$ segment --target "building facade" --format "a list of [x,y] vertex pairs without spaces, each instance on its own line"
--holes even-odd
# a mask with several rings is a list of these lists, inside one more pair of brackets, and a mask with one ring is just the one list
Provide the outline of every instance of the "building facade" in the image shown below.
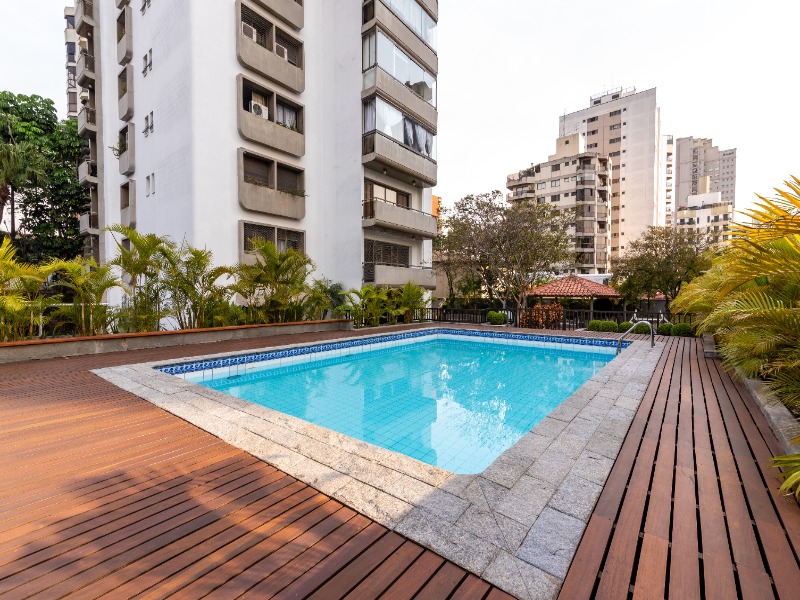
[[729,226],[733,220],[734,206],[732,202],[723,200],[721,192],[708,192],[689,196],[685,205],[678,208],[675,214],[675,227],[681,231],[695,231],[703,235],[710,244],[725,244],[729,242],[730,238]]
[[570,233],[576,258],[574,264],[562,265],[561,273],[604,274],[609,272],[611,233],[609,225],[610,206],[609,197],[612,162],[609,157],[594,151],[584,151],[585,137],[579,133],[558,137],[556,153],[548,157],[547,161],[507,176],[507,187],[510,191],[506,198],[510,202],[528,202],[547,203],[559,210],[574,210],[575,221],[570,227]]
[[677,207],[690,206],[689,197],[694,195],[720,192],[722,202],[735,205],[736,171],[736,149],[720,150],[710,138],[683,137],[676,140],[676,180],[677,192],[676,197]]
[[578,134],[586,141],[586,151],[609,157],[613,163],[610,181],[610,222],[611,238],[610,255],[615,257],[625,250],[626,244],[640,236],[648,226],[659,224],[665,211],[666,183],[663,162],[666,153],[662,148],[665,139],[661,132],[660,113],[655,88],[637,93],[635,88],[621,88],[590,97],[589,107],[560,117],[559,136]]
[[78,117],[79,129],[90,145],[78,176],[92,194],[91,209],[81,218],[88,249],[105,262],[116,252],[115,240],[103,227],[119,223],[212,250],[217,265],[251,261],[250,240],[260,237],[274,241],[279,248],[300,248],[316,262],[316,275],[356,288],[364,283],[399,286],[410,280],[432,289],[431,240],[436,236],[436,219],[431,214],[431,188],[436,184],[437,79],[436,26],[439,5],[436,0],[374,0],[343,3],[314,0],[120,0],[111,2],[76,0],[75,25],[86,46],[77,63],[77,82],[87,89],[86,101]]

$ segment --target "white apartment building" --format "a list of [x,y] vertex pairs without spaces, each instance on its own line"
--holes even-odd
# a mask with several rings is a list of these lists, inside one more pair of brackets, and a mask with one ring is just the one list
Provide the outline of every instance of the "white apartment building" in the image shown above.
[[715,244],[725,244],[730,240],[729,225],[733,221],[734,209],[733,203],[722,198],[721,192],[708,192],[689,196],[685,205],[678,208],[675,214],[675,225],[678,230],[689,230],[696,231],[706,236],[707,242]]
[[615,257],[625,250],[626,244],[640,236],[648,227],[663,222],[660,216],[665,214],[665,198],[666,184],[662,162],[666,154],[662,149],[664,139],[661,133],[660,110],[657,101],[655,88],[636,93],[635,88],[620,88],[590,97],[589,107],[560,117],[559,137],[577,133],[586,138],[586,151],[609,157],[613,163],[611,179],[611,257]]
[[79,179],[91,192],[91,208],[81,219],[87,251],[105,262],[117,252],[114,240],[103,228],[116,222],[212,250],[217,265],[251,260],[249,241],[257,236],[272,240],[281,248],[300,248],[316,262],[316,274],[354,288],[366,283],[401,285],[410,280],[432,289],[431,240],[436,236],[436,219],[431,214],[431,189],[437,181],[436,148],[437,0],[371,0],[360,2],[304,0],[76,0],[75,23],[84,49],[77,64],[77,82],[87,90],[87,100],[78,117],[80,134],[90,141]]
[[612,160],[598,152],[585,150],[585,139],[579,132],[557,138],[556,153],[543,162],[507,176],[507,187],[510,191],[506,198],[510,202],[528,202],[547,203],[559,210],[575,210],[575,221],[569,228],[575,254],[575,263],[562,266],[561,273],[604,274],[609,273],[610,259],[609,195]]
[[661,180],[664,182],[663,196],[664,200],[659,205],[659,212],[657,216],[657,225],[671,225],[675,208],[674,200],[676,191],[675,180],[675,168],[674,137],[671,135],[666,135],[662,137],[661,151],[662,155],[660,163],[662,172]]
[[720,150],[710,138],[683,137],[676,140],[676,183],[677,187],[676,206],[680,207],[689,206],[689,196],[700,194],[720,192],[722,202],[735,205],[736,173],[736,149]]

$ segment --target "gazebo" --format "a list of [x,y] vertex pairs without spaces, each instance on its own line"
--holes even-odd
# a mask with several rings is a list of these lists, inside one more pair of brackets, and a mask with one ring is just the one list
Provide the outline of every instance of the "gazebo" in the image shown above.
[[614,288],[594,282],[576,275],[571,275],[528,290],[527,296],[531,296],[543,298],[564,298],[568,299],[579,298],[590,300],[590,312],[589,321],[593,320],[594,300],[598,298],[605,298],[618,299],[622,297]]

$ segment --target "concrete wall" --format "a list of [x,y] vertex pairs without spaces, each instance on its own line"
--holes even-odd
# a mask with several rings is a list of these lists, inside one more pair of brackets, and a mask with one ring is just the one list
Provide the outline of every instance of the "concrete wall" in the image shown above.
[[68,338],[0,344],[0,363],[7,363],[124,351],[208,343],[228,340],[264,338],[281,335],[326,331],[352,330],[352,321],[338,320],[297,323],[246,326],[184,331],[171,331],[136,334],[125,334],[101,336],[90,338]]

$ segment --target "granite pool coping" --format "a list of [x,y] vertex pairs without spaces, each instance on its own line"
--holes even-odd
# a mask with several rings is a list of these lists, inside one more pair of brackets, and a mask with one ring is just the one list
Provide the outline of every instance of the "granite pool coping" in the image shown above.
[[[652,350],[647,342],[636,341],[595,375],[479,475],[458,475],[324,428],[156,370],[169,362],[179,364],[187,359],[146,363],[94,370],[95,374],[273,465],[522,599],[556,598],[593,509],[665,346],[658,342]],[[193,360],[225,358],[243,353],[232,352]],[[268,348],[274,350],[308,345],[307,343]]]

